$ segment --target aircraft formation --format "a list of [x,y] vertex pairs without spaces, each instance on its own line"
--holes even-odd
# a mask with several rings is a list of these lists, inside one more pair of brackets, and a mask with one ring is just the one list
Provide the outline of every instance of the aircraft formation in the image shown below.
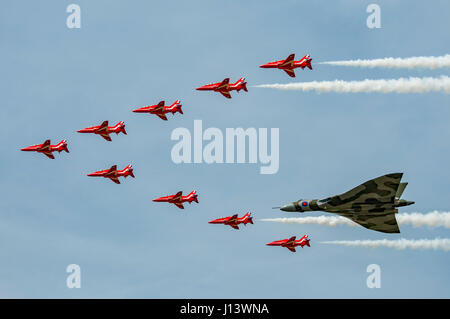
[[[400,233],[395,217],[399,207],[410,205],[415,203],[400,198],[407,184],[401,182],[402,173],[392,173],[370,180],[340,195],[333,196],[320,200],[316,199],[310,200],[302,199],[277,208],[287,212],[302,212],[322,211],[337,214],[348,218],[362,226],[372,230],[388,233]],[[305,55],[299,60],[295,62],[295,54],[291,54],[286,59],[267,63],[260,66],[260,68],[274,68],[282,70],[292,77],[296,76],[294,70],[298,68],[312,70],[310,54]],[[231,84],[230,79],[226,78],[220,82],[200,86],[195,90],[218,92],[230,100],[232,91],[243,91],[248,92],[247,83],[243,77]],[[135,113],[146,113],[157,116],[164,121],[168,121],[167,114],[183,113],[181,101],[177,100],[170,105],[166,105],[164,100],[156,104],[131,110]],[[111,133],[122,133],[126,135],[125,124],[122,120],[113,126],[109,126],[109,121],[104,121],[102,124],[78,130],[77,133],[89,133],[99,135],[105,140],[111,142]],[[69,152],[66,139],[52,146],[50,140],[47,139],[44,143],[30,146],[20,149],[22,151],[42,153],[51,159],[55,159],[53,152]],[[134,176],[132,165],[128,165],[121,170],[117,170],[117,165],[113,165],[108,169],[96,171],[86,175],[90,177],[101,177],[106,178],[117,184],[121,184],[119,177]],[[197,194],[195,190],[184,196],[182,192],[153,199],[154,202],[164,202],[173,204],[180,209],[184,209],[184,203],[199,203]],[[210,224],[223,224],[239,231],[239,225],[253,224],[253,218],[249,212],[238,218],[238,214],[209,221]],[[270,242],[266,246],[279,246],[287,248],[292,252],[296,252],[295,247],[310,246],[310,240],[306,234],[298,240],[293,236],[287,239]]]

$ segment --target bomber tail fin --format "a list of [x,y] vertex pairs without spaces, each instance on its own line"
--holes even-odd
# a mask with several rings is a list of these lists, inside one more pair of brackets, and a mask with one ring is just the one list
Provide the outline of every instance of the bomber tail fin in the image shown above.
[[398,199],[400,199],[405,189],[408,184],[407,182],[403,182],[405,183],[400,183],[397,190],[395,197]]

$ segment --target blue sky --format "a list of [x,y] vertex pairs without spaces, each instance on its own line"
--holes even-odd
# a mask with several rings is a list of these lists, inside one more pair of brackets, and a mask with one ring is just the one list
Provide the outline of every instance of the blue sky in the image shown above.
[[[417,203],[400,211],[449,211],[450,112],[448,96],[442,93],[414,94],[325,94],[279,91],[250,87],[262,83],[287,83],[294,81],[281,71],[260,69],[258,65],[296,53],[298,57],[310,52],[314,70],[298,70],[296,81],[345,79],[349,80],[448,75],[448,70],[408,70],[360,69],[313,64],[321,61],[387,57],[438,56],[449,53],[448,40],[450,2],[444,1],[377,1],[381,8],[382,29],[366,28],[366,7],[372,1],[226,1],[130,1],[4,1],[0,14],[1,102],[0,213],[0,297],[81,298],[105,297],[128,298],[387,298],[450,298],[449,254],[444,252],[354,248],[322,245],[318,241],[363,239],[402,238],[414,239],[448,237],[448,230],[401,226],[401,235],[388,235],[357,227],[327,228],[323,226],[264,223],[257,219],[294,216],[271,208],[301,198],[320,198],[340,193],[381,174],[400,171],[409,185],[403,197]],[[280,128],[280,170],[275,175],[259,175],[259,164],[174,164],[170,157],[172,130],[180,126],[193,130],[194,119],[202,119],[204,128]],[[233,94],[231,101],[211,92],[197,92],[193,88],[228,77],[235,81],[243,75],[248,79],[249,93]],[[164,122],[156,117],[131,113],[132,109],[163,100],[170,102],[181,99],[184,112]],[[76,130],[105,121],[126,123],[128,135],[114,136],[111,144],[96,136],[76,134]],[[70,154],[61,153],[52,161],[42,155],[19,152],[19,148],[42,142],[49,137],[54,142],[67,138]],[[87,173],[115,165],[122,167],[132,163],[136,177],[117,185],[106,180],[85,177]],[[199,193],[199,204],[187,205],[184,212],[171,205],[151,202],[152,198],[194,189]],[[207,224],[209,220],[251,210],[256,222],[237,232],[229,227]],[[309,234],[312,247],[293,254],[286,249],[264,246],[268,241]],[[67,289],[65,268],[71,263],[81,265],[82,289]],[[81,5],[81,30],[66,28],[66,8],[71,2]],[[373,263],[381,265],[382,288],[366,288],[366,266]]]

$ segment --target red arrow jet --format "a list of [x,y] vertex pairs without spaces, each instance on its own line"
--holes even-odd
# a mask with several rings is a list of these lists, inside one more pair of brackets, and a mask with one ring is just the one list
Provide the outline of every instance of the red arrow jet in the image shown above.
[[108,121],[104,121],[101,125],[87,128],[79,130],[76,132],[83,133],[92,133],[97,134],[103,137],[106,141],[111,141],[110,133],[114,133],[118,134],[121,132],[125,134],[126,135],[127,134],[125,130],[125,125],[123,121],[121,121],[114,126],[110,127],[109,125],[108,127]]
[[179,114],[183,114],[181,107],[182,105],[179,100],[178,100],[169,106],[165,106],[165,101],[160,101],[157,105],[153,105],[133,110],[133,112],[138,113],[145,113],[154,114],[158,116],[163,120],[167,121],[166,113],[170,113],[174,114],[177,112],[181,113]]
[[238,225],[242,223],[242,224],[247,225],[245,224],[249,223],[253,224],[253,220],[250,212],[247,212],[243,217],[239,218],[237,213],[231,217],[227,217],[213,220],[208,223],[213,224],[223,224],[228,225],[235,229],[239,229]]
[[194,201],[198,204],[198,195],[197,195],[195,190],[194,190],[186,196],[183,196],[181,191],[174,195],[170,195],[163,197],[158,198],[153,200],[155,202],[166,202],[174,204],[180,209],[184,209],[183,203],[186,202],[190,203]]
[[69,153],[69,151],[67,147],[67,141],[65,140],[60,141],[59,143],[55,145],[51,145],[51,144],[50,140],[46,140],[44,143],[27,147],[26,148],[22,148],[21,151],[34,151],[45,154],[48,158],[54,159],[52,152],[56,151],[60,152],[64,150],[65,152]]
[[309,54],[305,55],[303,58],[298,61],[295,61],[295,54],[291,54],[284,60],[277,61],[264,64],[259,67],[264,68],[277,68],[283,70],[291,77],[295,77],[295,74],[294,69],[299,67],[303,69],[307,67],[312,70],[311,62],[312,60]]
[[297,252],[296,251],[295,247],[300,246],[302,247],[306,245],[306,246],[310,247],[310,243],[309,245],[310,240],[306,234],[298,240],[296,240],[296,236],[294,236],[290,238],[272,242],[265,245],[272,246],[280,246],[288,248],[288,249],[293,252]]
[[114,165],[109,169],[95,172],[87,175],[88,176],[97,177],[97,176],[111,179],[111,180],[117,184],[120,184],[118,177],[122,176],[126,178],[128,176],[135,177],[133,173],[133,170],[131,165],[127,165],[123,170],[117,170],[117,165]]
[[197,88],[196,90],[209,90],[221,93],[225,97],[230,99],[231,98],[230,91],[236,90],[238,92],[242,89],[247,92],[248,92],[246,85],[245,78],[241,78],[235,83],[229,83],[230,79],[226,78],[221,82],[211,84],[202,86]]

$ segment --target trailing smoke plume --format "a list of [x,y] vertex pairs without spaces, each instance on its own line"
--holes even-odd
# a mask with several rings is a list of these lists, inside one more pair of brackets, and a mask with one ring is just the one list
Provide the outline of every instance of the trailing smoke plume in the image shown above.
[[341,80],[327,81],[322,81],[302,82],[283,84],[267,84],[257,85],[254,87],[269,88],[280,90],[309,91],[315,91],[319,93],[329,92],[344,93],[359,93],[363,92],[368,93],[372,92],[383,93],[420,93],[437,92],[450,93],[450,78],[447,76],[442,76],[437,78],[429,77],[420,78],[416,77],[393,79],[379,79],[377,80],[367,79],[360,81],[345,81]]
[[385,239],[379,240],[365,240],[343,241],[326,241],[320,243],[326,244],[343,245],[347,246],[360,247],[376,248],[381,247],[385,247],[392,248],[400,250],[409,249],[418,250],[416,249],[429,250],[437,250],[450,251],[450,239],[442,239],[438,238],[436,239],[427,239],[413,240],[405,239],[389,240]]
[[[433,211],[425,214],[421,213],[402,213],[396,214],[396,218],[399,225],[411,225],[414,227],[422,227],[426,226],[431,228],[440,227],[450,228],[450,212],[445,212]],[[319,216],[298,217],[290,218],[281,218],[261,219],[264,221],[292,224],[292,223],[299,224],[314,224],[334,227],[340,225],[357,226],[357,224],[347,218],[339,216],[328,216],[323,215]]]
[[318,64],[324,64],[340,66],[362,67],[371,68],[379,67],[384,68],[390,68],[399,69],[403,68],[412,69],[420,68],[424,69],[425,68],[429,69],[446,68],[450,67],[450,56],[448,53],[447,55],[435,57],[434,56],[426,57],[393,58],[392,57],[379,59],[374,59],[338,61],[332,61],[322,62]]

